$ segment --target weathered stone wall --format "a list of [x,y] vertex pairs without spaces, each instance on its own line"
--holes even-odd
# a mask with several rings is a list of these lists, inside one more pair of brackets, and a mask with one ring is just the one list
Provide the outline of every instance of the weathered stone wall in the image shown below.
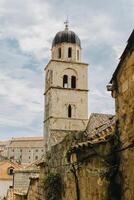
[[[23,169],[21,170],[16,170],[14,176],[14,184],[13,182],[15,194],[22,193],[25,195],[27,194],[29,186],[30,181],[30,177],[37,175],[38,175],[39,171],[40,170]],[[16,199],[14,200],[18,200],[18,197],[16,197]],[[20,195],[16,195],[14,196],[19,196]]]
[[[34,191],[36,192],[32,194],[35,196],[36,200],[44,200],[44,179],[46,175],[45,176],[46,172],[45,168],[45,164],[43,161],[40,166],[40,171],[39,178],[36,191]],[[28,200],[30,200],[29,197]]]
[[111,143],[107,142],[97,144],[92,148],[88,148],[80,150],[73,152],[70,151],[71,146],[78,142],[82,141],[85,139],[82,133],[74,133],[65,137],[63,141],[57,145],[53,146],[50,152],[47,153],[46,157],[45,166],[41,166],[41,170],[40,174],[38,192],[36,190],[37,200],[45,200],[45,180],[51,173],[55,174],[59,174],[62,180],[61,195],[62,193],[62,200],[85,200],[89,199],[98,200],[107,200],[109,196],[110,183],[111,181],[109,176],[111,172],[115,165],[115,163],[110,163],[110,160],[108,156],[111,152]]
[[29,200],[36,200],[36,195],[34,195],[36,192],[38,188],[38,178],[34,178],[32,179],[31,179],[29,188],[27,198]]
[[[76,131],[76,130],[80,131],[85,130],[87,124],[88,118],[88,65],[84,63],[71,62],[55,60],[51,60],[48,64],[45,69],[46,73],[45,86],[45,102],[44,125],[44,134],[46,146],[47,149],[50,149],[52,145],[57,143],[58,138],[57,131]],[[71,80],[72,76],[76,76],[76,88],[71,88]],[[68,83],[66,87],[63,87],[63,79],[64,75],[68,75]],[[68,106],[71,105],[71,117],[68,117]],[[54,137],[57,137],[57,139],[54,144]]]
[[121,177],[122,187],[122,199],[125,200],[127,199],[132,200],[134,199],[134,173],[133,169],[134,163],[134,149],[129,147],[134,141],[134,51],[130,53],[129,53],[124,61],[120,70],[117,76],[117,85],[118,91],[116,91],[116,113],[118,117],[118,129],[120,136],[121,144],[121,148],[127,148],[121,152],[121,160],[120,171],[122,175]]
[[17,194],[15,194],[13,198],[13,200],[26,200],[26,196],[21,195]]

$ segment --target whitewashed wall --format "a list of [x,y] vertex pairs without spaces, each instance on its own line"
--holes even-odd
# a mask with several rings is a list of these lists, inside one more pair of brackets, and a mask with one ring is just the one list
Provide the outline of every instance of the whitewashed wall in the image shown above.
[[12,185],[12,180],[0,180],[0,199],[7,195],[7,191],[10,185],[11,187]]

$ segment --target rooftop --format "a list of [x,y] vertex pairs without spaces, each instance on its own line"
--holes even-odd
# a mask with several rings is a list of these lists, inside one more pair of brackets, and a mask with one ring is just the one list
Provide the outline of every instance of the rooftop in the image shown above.
[[92,113],[90,116],[87,126],[86,131],[87,136],[91,136],[95,134],[96,134],[97,130],[103,126],[105,126],[105,125],[110,123],[111,121],[112,123],[112,119],[115,118],[114,115],[110,114],[96,113]]
[[8,147],[12,147],[13,149],[13,147],[24,148],[22,147],[27,148],[25,147],[29,148],[31,147],[34,148],[43,148],[44,146],[44,141],[43,137],[21,137],[17,138],[12,138],[8,146]]

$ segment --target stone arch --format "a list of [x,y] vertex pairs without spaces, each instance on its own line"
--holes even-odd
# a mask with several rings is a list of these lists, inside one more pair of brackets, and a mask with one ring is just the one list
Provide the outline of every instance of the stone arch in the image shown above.
[[9,168],[8,166],[7,173],[9,175],[13,175],[14,171],[14,167],[10,166]]
[[64,88],[68,88],[68,75],[64,74],[63,77],[63,86]]
[[71,68],[67,68],[65,69],[64,69],[61,75],[62,82],[63,84],[63,79],[65,75],[68,76],[68,87],[66,88],[76,88],[77,86],[78,75],[77,71]]

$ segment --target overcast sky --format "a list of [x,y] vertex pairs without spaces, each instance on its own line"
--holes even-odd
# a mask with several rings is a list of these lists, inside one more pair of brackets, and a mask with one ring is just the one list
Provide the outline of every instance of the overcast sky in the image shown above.
[[114,113],[114,102],[110,95],[106,90],[106,86],[110,80],[119,60],[118,60],[126,44],[128,38],[133,29],[134,13],[134,1],[132,0],[75,0],[4,0],[0,0],[0,139],[6,139],[12,137],[38,135],[42,135],[43,131],[43,114],[44,68],[50,58],[50,51],[53,38],[57,32],[64,29],[64,22],[68,15],[70,29],[77,33],[81,40],[83,53],[83,61],[89,63],[89,114],[93,112]]

